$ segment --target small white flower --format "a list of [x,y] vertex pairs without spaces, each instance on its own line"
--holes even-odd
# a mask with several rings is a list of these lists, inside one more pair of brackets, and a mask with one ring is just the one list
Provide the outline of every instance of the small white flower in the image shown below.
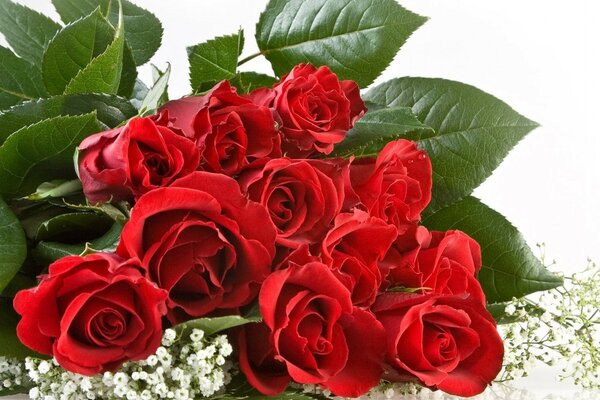
[[43,374],[47,374],[50,371],[51,365],[48,361],[45,360],[39,363],[38,369],[39,373]]
[[143,400],[152,400],[152,396],[153,398],[151,391],[147,390],[145,390],[140,394],[140,398]]
[[175,391],[175,399],[178,400],[190,400],[189,390],[180,388]]
[[29,397],[34,400],[38,399],[40,396],[40,392],[38,388],[39,387],[33,387],[33,388],[29,390]]
[[190,335],[190,340],[195,343],[197,343],[201,341],[204,337],[204,331],[197,329],[193,329],[192,333]]
[[166,347],[170,347],[174,342],[177,337],[177,336],[176,332],[172,329],[166,329],[163,335],[162,341],[162,345]]
[[115,386],[123,386],[127,385],[129,381],[129,376],[122,372],[119,372],[114,375],[113,380]]
[[157,356],[153,355],[151,355],[146,361],[146,362],[149,366],[153,366],[157,365],[159,361]]
[[233,350],[232,346],[228,342],[221,344],[219,352],[223,357],[227,357],[232,354]]
[[69,395],[76,392],[77,390],[77,385],[72,381],[67,381],[63,387],[63,391],[65,395]]
[[393,399],[395,395],[395,392],[393,388],[387,388],[389,389],[385,390],[384,395],[387,399]]
[[517,310],[515,305],[513,304],[509,304],[505,309],[505,313],[509,316],[510,316],[514,315]]

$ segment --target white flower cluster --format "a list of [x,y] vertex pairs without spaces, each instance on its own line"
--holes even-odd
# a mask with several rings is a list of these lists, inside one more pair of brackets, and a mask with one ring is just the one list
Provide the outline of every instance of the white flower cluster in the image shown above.
[[[421,386],[414,383],[393,383],[383,382],[374,388],[367,394],[361,397],[360,400],[389,400],[401,398],[404,399],[429,399],[432,393],[430,390],[425,389]],[[428,397],[422,397],[422,394],[426,394]]]
[[[374,388],[367,394],[357,399],[360,400],[394,400],[398,399],[407,400],[457,400],[462,398],[447,394],[441,391],[432,391],[414,383],[395,383],[383,382]],[[508,399],[533,400],[537,398],[535,395],[521,388],[515,388],[507,384],[503,384],[496,383],[488,388],[484,393],[471,398],[474,400],[489,400]],[[321,395],[335,400],[341,398],[333,397],[329,392],[323,392],[318,386],[312,385],[304,385],[304,392],[312,394]],[[567,400],[567,398],[557,397],[551,400]],[[581,400],[588,400],[588,397],[582,397]],[[589,400],[596,399],[589,396]]]
[[23,364],[21,361],[0,356],[0,396],[3,392],[7,392],[22,386],[27,380],[27,374]]
[[505,366],[500,381],[527,376],[527,372],[535,362],[542,362],[548,365],[558,365],[562,367],[561,379],[572,379],[576,384],[586,388],[600,389],[600,309],[600,298],[598,294],[600,287],[600,268],[590,262],[589,267],[583,272],[572,277],[565,277],[565,286],[542,294],[534,301],[528,298],[515,300],[506,306],[505,313],[517,321],[512,324],[499,326],[499,329],[505,341]]
[[32,399],[49,400],[92,400],[96,399],[115,400],[145,400],[162,399],[191,400],[201,396],[208,397],[222,390],[231,378],[230,373],[231,363],[225,359],[232,353],[232,347],[225,336],[206,338],[203,331],[194,329],[189,342],[183,343],[173,329],[167,329],[164,334],[162,344],[154,354],[144,361],[126,363],[117,373],[107,372],[101,375],[88,377],[66,371],[60,367],[55,360],[50,361],[27,358],[26,365],[29,376],[35,385],[28,394]]

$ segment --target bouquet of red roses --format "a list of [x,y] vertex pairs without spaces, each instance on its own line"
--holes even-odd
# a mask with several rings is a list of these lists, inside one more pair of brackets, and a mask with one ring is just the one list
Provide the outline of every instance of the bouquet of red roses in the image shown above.
[[[24,360],[29,373],[13,385],[17,391],[33,386],[30,397],[61,393],[87,398],[94,392],[105,398],[245,398],[266,395],[358,397],[383,384],[410,382],[464,397],[483,392],[502,369],[504,348],[494,317],[503,318],[503,301],[560,285],[562,280],[546,271],[508,221],[470,195],[520,139],[537,125],[492,96],[464,84],[439,79],[400,78],[363,91],[391,61],[400,46],[425,20],[390,0],[271,0],[256,29],[260,52],[239,61],[245,40],[242,31],[189,48],[192,95],[168,102],[166,89],[170,71],[155,70],[155,84],[149,89],[137,78],[136,66],[146,63],[160,45],[161,25],[153,15],[130,2],[52,0],[65,26],[8,0],[0,0],[0,30],[14,51],[0,47],[0,194],[0,224],[1,356]],[[267,57],[279,78],[237,69],[259,54]],[[24,20],[29,25],[25,35],[15,30]],[[302,395],[302,384],[320,388]]]

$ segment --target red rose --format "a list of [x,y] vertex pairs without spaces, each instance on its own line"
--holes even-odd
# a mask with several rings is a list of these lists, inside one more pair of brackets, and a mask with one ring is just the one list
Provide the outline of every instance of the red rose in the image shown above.
[[485,306],[486,302],[484,293],[476,277],[481,267],[481,253],[479,244],[465,233],[456,230],[444,232],[433,231],[429,232],[423,227],[418,227],[398,237],[383,263],[389,267],[389,274],[387,280],[391,286],[401,286],[411,288],[426,288],[425,291],[441,294],[453,294],[457,295],[468,294],[477,299]]
[[379,297],[372,309],[387,331],[387,362],[391,368],[385,379],[402,381],[407,379],[407,375],[416,377],[426,386],[439,389],[450,394],[467,397],[474,396],[484,391],[501,370],[504,350],[503,343],[496,329],[496,324],[485,308],[478,300],[465,296],[423,295],[396,293],[388,293]]
[[330,154],[333,150],[334,144],[341,142],[357,120],[367,111],[360,95],[359,88],[354,81],[340,81],[336,75],[327,67],[323,66],[318,69],[309,64],[302,64],[297,66],[270,90],[260,89],[249,96],[257,102],[267,104],[275,109],[281,117],[283,124],[281,130],[284,139],[283,146],[284,152],[295,158],[304,158],[315,153]]
[[166,293],[142,276],[138,265],[131,261],[124,261],[114,254],[98,253],[84,257],[72,256],[62,258],[49,266],[49,275],[43,277],[38,287],[19,292],[14,299],[14,308],[22,317],[17,327],[17,335],[22,343],[40,353],[54,356],[62,367],[70,371],[90,376],[101,372],[115,370],[127,361],[145,359],[154,353],[161,343],[162,333],[161,317],[166,313],[165,303]]
[[242,173],[239,179],[240,184],[243,190],[248,193],[250,199],[263,204],[269,212],[270,216],[278,231],[277,243],[285,247],[296,248],[303,244],[312,244],[321,240],[327,232],[331,223],[342,207],[344,200],[344,177],[348,172],[347,163],[338,163],[321,160],[293,160],[285,158],[260,161],[257,165]]
[[420,214],[426,207],[431,200],[432,172],[431,162],[424,152],[417,149],[415,143],[405,140],[397,140],[387,144],[376,159],[360,159],[353,162],[351,166],[350,183],[356,195],[353,199],[349,191],[347,195],[346,209],[360,204],[371,214],[399,227],[404,224],[420,221]]
[[277,157],[281,155],[280,139],[275,127],[275,122],[271,111],[268,107],[256,105],[250,100],[236,94],[236,90],[226,80],[217,85],[205,95],[184,98],[172,101],[163,106],[160,110],[168,110],[170,116],[174,117],[174,126],[182,131],[189,138],[194,140],[202,155],[201,167],[207,171],[224,173],[231,176],[236,174],[251,161],[269,156]]
[[352,300],[355,305],[367,307],[372,304],[378,293],[383,277],[378,265],[387,253],[397,234],[397,229],[378,218],[372,217],[360,210],[356,210],[352,213],[343,213],[336,218],[333,228],[329,231],[322,243],[321,252],[323,261],[331,267],[338,278],[352,293]]
[[[241,362],[242,370],[257,389],[269,394],[275,394],[283,389],[284,380],[280,364],[273,364],[268,357],[283,363],[290,377],[296,382],[306,384],[318,384],[330,390],[337,396],[355,397],[365,393],[378,384],[381,377],[383,357],[385,349],[385,331],[370,312],[352,306],[349,290],[336,279],[329,267],[319,262],[314,262],[302,266],[294,265],[289,268],[272,273],[264,282],[259,295],[259,304],[264,323],[269,329],[268,343],[272,346],[272,353],[264,351],[265,359],[261,361],[256,354],[251,354],[255,345],[264,350],[266,345],[264,331],[246,332],[247,346],[241,348],[240,360],[253,360],[249,363]],[[274,367],[272,374],[278,377],[277,381],[264,380],[268,365]],[[261,370],[253,370],[258,365]],[[257,380],[263,383],[257,385]]]
[[243,326],[240,330],[238,336],[238,346],[240,369],[245,375],[248,381],[252,386],[265,395],[274,396],[284,391],[291,381],[285,362],[276,359],[275,349],[272,342],[271,331],[264,323],[255,323]]
[[132,211],[131,218],[123,230],[117,252],[125,257],[138,257],[147,269],[150,279],[169,292],[167,303],[169,320],[174,323],[205,315],[217,309],[235,308],[247,304],[253,300],[258,292],[260,284],[270,272],[274,254],[275,230],[264,207],[245,198],[242,194],[236,181],[224,175],[197,171],[175,182],[170,187],[157,189],[141,197]]
[[79,147],[79,173],[86,198],[93,202],[105,202],[111,200],[126,200],[130,201],[155,188],[165,186],[197,169],[199,161],[199,154],[194,143],[158,122],[167,118],[164,114],[155,117],[134,118],[128,122],[126,126],[93,135],[84,140]]

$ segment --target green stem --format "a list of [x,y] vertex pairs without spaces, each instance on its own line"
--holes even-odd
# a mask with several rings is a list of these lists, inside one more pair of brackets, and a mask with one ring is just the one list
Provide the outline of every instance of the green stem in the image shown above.
[[238,66],[240,66],[255,58],[260,56],[262,55],[264,55],[260,52],[253,54],[243,59],[238,62]]

